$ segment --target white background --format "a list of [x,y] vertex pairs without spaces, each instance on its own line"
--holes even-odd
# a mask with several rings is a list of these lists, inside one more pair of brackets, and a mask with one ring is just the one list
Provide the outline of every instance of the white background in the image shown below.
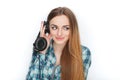
[[34,40],[35,40],[38,33],[40,27],[40,23],[42,20],[46,20],[47,15],[51,9],[52,9],[59,6],[65,6],[70,8],[75,14],[78,20],[80,32],[81,40],[82,44],[86,46],[91,50],[92,58],[92,64],[89,70],[88,76],[88,80],[120,80],[120,75],[119,77],[120,69],[120,48],[120,36],[119,38],[120,31],[119,26],[120,28],[120,2],[116,0],[64,0],[0,0],[0,80],[25,80],[25,76],[26,76],[31,58],[32,52],[32,47]]

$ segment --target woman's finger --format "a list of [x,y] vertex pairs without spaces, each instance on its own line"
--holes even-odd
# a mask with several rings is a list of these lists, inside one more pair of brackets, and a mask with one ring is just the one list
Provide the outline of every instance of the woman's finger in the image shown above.
[[42,20],[40,30],[41,37],[44,36],[44,28],[43,24],[44,24]]

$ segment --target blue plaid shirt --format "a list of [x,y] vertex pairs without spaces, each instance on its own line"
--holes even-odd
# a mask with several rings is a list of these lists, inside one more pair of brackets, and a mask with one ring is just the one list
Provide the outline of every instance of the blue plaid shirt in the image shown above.
[[[60,68],[61,70],[61,66],[59,65],[55,66],[56,60],[56,56],[55,58],[53,47],[51,43],[50,45],[46,53],[47,54],[40,54],[38,51],[38,53],[34,51],[33,53],[32,60],[30,65],[28,74],[27,75],[26,80],[60,80],[61,75],[60,75],[61,73]],[[84,71],[85,79],[87,79],[88,70],[90,66],[91,62],[91,56],[90,51],[87,47],[83,46],[82,47],[82,56],[84,67]]]

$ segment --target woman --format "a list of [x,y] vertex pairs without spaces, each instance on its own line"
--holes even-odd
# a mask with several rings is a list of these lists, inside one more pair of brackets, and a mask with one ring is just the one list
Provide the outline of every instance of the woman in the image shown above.
[[80,44],[79,31],[77,21],[75,16],[71,10],[69,8],[65,7],[60,7],[53,9],[49,14],[47,20],[49,23],[50,34],[46,35],[45,34],[45,27],[43,27],[43,21],[41,24],[41,31],[40,37],[44,37],[47,41],[48,45],[46,49],[44,51],[34,52],[33,53],[32,59],[28,74],[26,80],[86,80],[87,78],[88,69],[89,69],[91,63],[90,52],[88,48]]

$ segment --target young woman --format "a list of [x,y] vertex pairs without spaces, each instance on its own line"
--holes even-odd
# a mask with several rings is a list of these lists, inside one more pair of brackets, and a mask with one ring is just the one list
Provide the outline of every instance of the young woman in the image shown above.
[[80,39],[78,26],[76,18],[74,14],[69,8],[65,7],[59,7],[54,9],[48,14],[47,20],[49,23],[50,34],[46,35],[45,32],[45,27],[43,26],[43,22],[41,22],[40,37],[44,37],[47,41],[48,45],[46,49],[44,51],[34,52],[33,53],[31,64],[27,76],[26,80],[86,80],[87,78],[88,70],[90,66],[91,62],[91,57],[90,50],[86,47],[80,44]]

